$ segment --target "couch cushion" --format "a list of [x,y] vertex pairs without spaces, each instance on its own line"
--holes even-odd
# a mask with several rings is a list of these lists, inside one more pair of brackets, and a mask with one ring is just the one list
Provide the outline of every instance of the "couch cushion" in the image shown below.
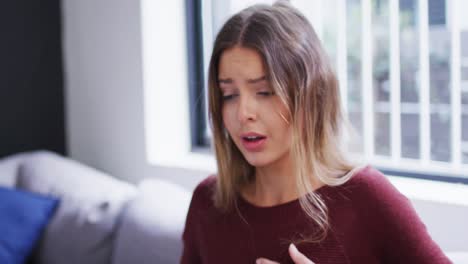
[[16,190],[10,188],[0,187],[0,263],[21,264],[25,262],[53,213],[58,202],[57,199],[27,192]]
[[43,264],[72,264],[76,263],[99,264],[110,263],[113,240],[119,217],[124,206],[136,193],[135,187],[96,170],[61,156],[49,153],[41,153],[30,157],[20,165],[18,176],[18,187],[31,191],[43,194],[48,194],[61,199],[60,205],[46,230],[37,250],[34,256],[36,263]]
[[139,186],[139,194],[128,206],[125,211],[121,221],[121,225],[117,233],[113,259],[113,264],[126,264],[133,263],[144,264],[157,263],[161,264],[170,263],[179,263],[182,250],[182,242],[181,238],[191,197],[191,193],[179,186],[168,182],[156,179],[149,179],[143,181]]

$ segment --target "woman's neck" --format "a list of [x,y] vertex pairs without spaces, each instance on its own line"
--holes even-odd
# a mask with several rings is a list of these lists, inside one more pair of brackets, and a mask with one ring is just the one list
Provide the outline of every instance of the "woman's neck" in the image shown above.
[[293,167],[291,159],[285,158],[264,166],[255,168],[255,174],[254,181],[246,187],[243,193],[244,198],[255,205],[264,207],[268,206],[272,206],[288,202],[297,199],[298,197]]
[[[267,166],[260,167],[256,167],[254,181],[245,188],[241,193],[244,198],[251,203],[258,206],[263,207],[273,206],[289,202],[299,198],[299,194],[297,190],[295,172],[293,163],[291,158],[285,159],[272,163]],[[313,179],[312,185],[314,190],[319,188],[325,184]]]

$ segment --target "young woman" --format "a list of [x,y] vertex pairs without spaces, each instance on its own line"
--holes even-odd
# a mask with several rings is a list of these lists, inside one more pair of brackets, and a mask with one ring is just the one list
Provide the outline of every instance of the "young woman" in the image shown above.
[[343,119],[337,80],[319,40],[307,19],[287,2],[281,1],[271,5],[255,5],[236,14],[225,23],[216,38],[209,68],[209,108],[218,172],[201,182],[194,191],[183,236],[184,248],[181,263],[318,263],[451,263],[431,238],[407,198],[400,194],[379,171],[369,166],[357,166],[347,161],[343,147],[342,137]]

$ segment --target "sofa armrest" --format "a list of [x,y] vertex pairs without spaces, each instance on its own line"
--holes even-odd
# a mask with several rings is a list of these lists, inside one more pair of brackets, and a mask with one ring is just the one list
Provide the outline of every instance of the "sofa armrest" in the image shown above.
[[113,177],[107,174],[65,157],[52,153],[37,153],[26,160],[19,166],[17,187],[29,191],[52,196],[60,199],[60,204],[46,229],[34,255],[35,263],[60,264],[79,264],[83,263],[92,264],[110,264],[115,232],[118,228],[119,219],[123,210],[128,203],[136,194],[136,187]]
[[0,186],[13,187],[16,185],[18,168],[22,162],[30,156],[35,154],[46,153],[51,153],[47,151],[33,151],[31,152],[24,152],[11,155],[0,159]]

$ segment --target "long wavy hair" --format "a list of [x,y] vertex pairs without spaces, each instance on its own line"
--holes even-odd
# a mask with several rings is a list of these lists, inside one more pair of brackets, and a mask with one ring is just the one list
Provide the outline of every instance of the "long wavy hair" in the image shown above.
[[240,190],[255,180],[255,168],[247,162],[224,127],[222,115],[222,96],[218,83],[218,70],[220,58],[224,51],[237,46],[255,50],[262,58],[271,87],[287,108],[292,130],[292,144],[290,150],[295,163],[295,176],[300,204],[305,213],[320,227],[318,231],[302,241],[319,242],[325,238],[329,227],[327,207],[319,195],[313,192],[312,182],[317,180],[327,185],[334,186],[341,185],[352,177],[355,166],[347,158],[343,140],[343,131],[347,123],[341,111],[338,81],[324,50],[312,26],[303,14],[286,1],[278,1],[271,5],[255,5],[244,9],[227,20],[216,37],[209,66],[208,80],[209,92],[209,115],[213,136],[213,145],[217,161],[218,177],[214,198],[215,207],[224,211],[229,211],[237,207],[236,200]]

